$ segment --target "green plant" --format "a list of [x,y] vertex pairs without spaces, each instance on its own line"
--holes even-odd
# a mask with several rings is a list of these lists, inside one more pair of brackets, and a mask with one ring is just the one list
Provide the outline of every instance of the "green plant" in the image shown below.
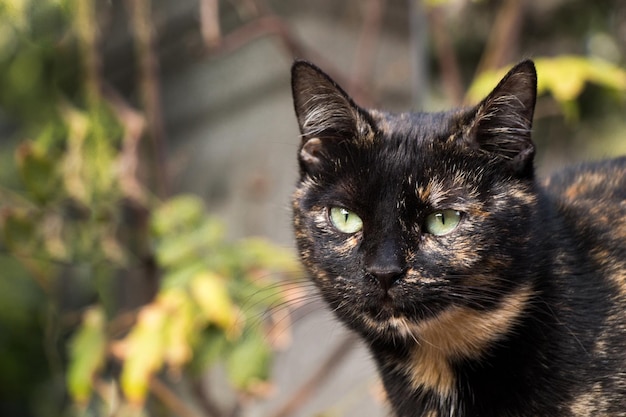
[[[146,116],[103,88],[97,66],[95,3],[91,1],[0,1],[0,105],[16,128],[16,139],[4,144],[4,151],[15,149],[0,171],[0,269],[0,326],[14,329],[7,340],[0,340],[0,371],[3,386],[14,386],[13,381],[22,381],[12,395],[13,408],[40,416],[70,411],[82,415],[141,415],[149,408],[150,393],[163,392],[164,382],[195,378],[217,363],[223,363],[234,390],[252,393],[267,377],[272,351],[266,340],[263,316],[273,304],[280,302],[279,288],[270,277],[297,273],[298,266],[290,254],[262,239],[226,240],[222,222],[207,213],[201,200],[191,195],[157,199],[137,173],[145,158],[139,146],[145,134]],[[34,404],[28,411],[18,408],[27,403]]]

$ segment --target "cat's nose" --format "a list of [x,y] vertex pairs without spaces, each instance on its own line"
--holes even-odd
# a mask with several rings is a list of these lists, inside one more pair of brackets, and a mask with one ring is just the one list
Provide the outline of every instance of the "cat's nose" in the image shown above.
[[396,265],[391,265],[379,266],[373,265],[367,268],[367,272],[375,278],[378,282],[383,290],[388,291],[393,285],[396,282],[403,276],[404,270],[400,267]]

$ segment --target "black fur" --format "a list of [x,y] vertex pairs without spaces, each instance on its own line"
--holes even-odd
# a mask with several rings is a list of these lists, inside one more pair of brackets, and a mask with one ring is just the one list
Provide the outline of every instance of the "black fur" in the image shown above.
[[[295,62],[292,72],[294,103],[302,135],[299,157],[300,179],[293,200],[295,231],[301,258],[333,312],[368,344],[380,371],[392,409],[397,416],[626,416],[626,177],[626,158],[571,169],[542,183],[535,179],[533,165],[534,147],[530,134],[536,95],[536,74],[531,60],[514,67],[487,98],[476,107],[435,114],[421,113],[392,114],[358,107],[343,90],[318,68],[306,62]],[[459,225],[446,235],[436,236],[425,226],[428,216],[443,209],[461,212]],[[346,234],[334,227],[328,213],[333,206],[348,209],[362,220],[362,230]]]

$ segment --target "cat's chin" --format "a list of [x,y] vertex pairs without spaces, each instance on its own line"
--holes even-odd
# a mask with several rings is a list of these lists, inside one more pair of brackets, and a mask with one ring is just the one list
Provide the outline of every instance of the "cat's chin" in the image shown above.
[[386,298],[378,303],[374,306],[367,306],[359,315],[359,320],[367,334],[376,334],[382,338],[396,339],[401,338],[413,338],[415,328],[417,323],[424,319],[417,311],[413,310],[411,316],[407,316],[391,299]]
[[336,287],[323,292],[338,318],[354,330],[370,336],[375,336],[382,339],[396,340],[405,338],[410,339],[415,339],[415,333],[421,322],[430,318],[442,309],[442,305],[434,300],[425,292],[416,295],[415,288],[411,297],[407,297],[408,290],[400,285],[389,289],[384,289],[377,285],[375,286],[364,286],[355,291],[338,292]]
[[379,338],[392,340],[403,339],[415,339],[415,331],[416,323],[414,319],[410,319],[402,315],[387,314],[385,313],[374,316],[368,315],[362,317],[363,330],[370,335],[377,335]]

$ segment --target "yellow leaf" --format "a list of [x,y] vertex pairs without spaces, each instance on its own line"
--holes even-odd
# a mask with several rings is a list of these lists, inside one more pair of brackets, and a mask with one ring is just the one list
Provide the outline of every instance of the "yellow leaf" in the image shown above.
[[[582,93],[585,83],[589,82],[620,91],[626,91],[626,71],[610,63],[598,59],[571,55],[562,55],[551,58],[538,58],[534,60],[538,76],[538,94],[549,93],[563,106],[567,106]],[[478,102],[490,92],[504,75],[507,69],[506,68],[495,71],[487,71],[477,77],[468,90],[467,96],[468,102]]]
[[445,6],[449,5],[448,4],[453,2],[453,0],[423,0],[423,4],[427,9]]
[[80,404],[84,404],[88,402],[91,394],[93,377],[103,364],[105,359],[106,347],[105,324],[105,317],[104,313],[100,307],[93,307],[86,311],[83,316],[83,321],[79,329],[74,335],[69,342],[70,358],[67,375],[67,379],[68,391],[75,401]]
[[190,285],[191,294],[207,320],[228,331],[232,331],[237,323],[237,312],[230,298],[224,278],[210,271],[206,271],[198,274],[191,280]]
[[192,349],[191,344],[195,335],[196,325],[194,314],[193,302],[183,290],[176,288],[165,290],[159,297],[158,302],[163,305],[168,314],[168,319],[165,327],[164,342],[164,359],[172,370],[176,371],[192,359]]
[[122,390],[130,402],[136,404],[143,404],[147,392],[150,376],[162,367],[164,352],[164,327],[167,317],[167,311],[157,303],[153,303],[142,308],[138,316],[137,322],[124,342],[125,348],[125,358],[120,379]]
[[3,8],[3,12],[7,17],[6,21],[13,25],[20,30],[26,30],[29,25],[29,9],[30,3],[23,0],[3,0],[0,4]]
[[590,80],[604,86],[618,90],[626,91],[626,70],[623,69],[607,62],[595,59],[588,69],[588,75]]
[[61,107],[63,117],[67,125],[68,130],[67,147],[68,147],[62,164],[64,184],[69,195],[79,201],[87,205],[91,203],[88,188],[85,177],[85,169],[84,146],[89,126],[89,120],[86,114],[68,104]]
[[582,91],[586,82],[591,82],[609,88],[621,90],[626,90],[626,72],[618,67],[602,60],[570,55],[565,55],[552,58],[540,58],[535,61],[538,74],[538,89],[540,93],[547,91],[551,92],[557,101],[562,102],[574,100]]

